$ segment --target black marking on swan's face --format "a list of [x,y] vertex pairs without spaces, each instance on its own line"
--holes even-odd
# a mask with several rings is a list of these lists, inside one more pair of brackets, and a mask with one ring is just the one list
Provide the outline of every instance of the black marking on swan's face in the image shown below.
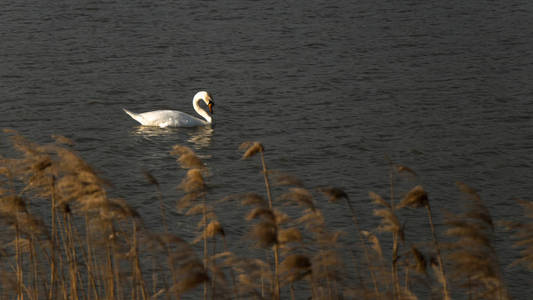
[[209,112],[212,114],[214,113],[214,109],[213,111],[214,106],[214,102],[210,100],[208,103]]
[[206,100],[209,110],[209,111],[212,115],[214,112],[214,106],[215,106],[213,97],[211,95],[207,94]]

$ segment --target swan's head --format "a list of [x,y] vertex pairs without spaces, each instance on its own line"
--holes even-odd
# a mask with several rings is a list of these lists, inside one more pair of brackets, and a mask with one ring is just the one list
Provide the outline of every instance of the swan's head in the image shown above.
[[208,92],[204,91],[201,91],[197,93],[194,98],[194,102],[199,101],[200,99],[204,101],[204,103],[208,106],[209,110],[209,111],[212,115],[214,112],[214,102],[213,98]]

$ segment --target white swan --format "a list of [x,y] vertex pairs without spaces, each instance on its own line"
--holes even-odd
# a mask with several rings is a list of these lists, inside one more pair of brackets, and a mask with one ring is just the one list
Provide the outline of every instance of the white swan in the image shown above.
[[169,127],[194,127],[212,124],[213,120],[212,116],[199,106],[199,101],[202,100],[207,104],[210,113],[213,114],[214,101],[207,91],[199,91],[194,97],[192,102],[194,110],[206,120],[203,120],[182,112],[173,110],[160,110],[136,114],[129,111],[123,108],[124,111],[134,119],[145,126],[158,126],[162,128]]

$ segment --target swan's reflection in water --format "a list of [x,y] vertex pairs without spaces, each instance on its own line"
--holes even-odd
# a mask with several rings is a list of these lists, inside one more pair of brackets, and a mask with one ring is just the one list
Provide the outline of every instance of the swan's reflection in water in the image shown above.
[[214,130],[211,126],[201,126],[203,127],[199,127],[195,128],[188,132],[189,136],[188,141],[189,142],[194,145],[195,149],[201,149],[209,147],[211,143],[212,137]]
[[178,128],[163,128],[151,126],[141,126],[143,125],[135,127],[132,131],[132,135],[134,135],[142,137],[149,140],[154,137],[166,136],[169,135],[176,134],[179,132]]
[[177,142],[175,143],[183,143],[182,137],[186,139],[195,149],[201,149],[209,147],[211,143],[212,137],[214,130],[211,126],[204,126],[192,128],[163,128],[148,126],[137,126],[132,132],[133,135],[139,136],[145,139],[149,140],[153,140],[154,138],[165,137],[171,138]]

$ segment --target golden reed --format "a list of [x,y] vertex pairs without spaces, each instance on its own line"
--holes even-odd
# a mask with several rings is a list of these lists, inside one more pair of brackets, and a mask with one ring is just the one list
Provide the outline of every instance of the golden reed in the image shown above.
[[[186,174],[178,186],[183,196],[174,203],[177,210],[198,223],[196,236],[188,242],[174,233],[167,212],[168,201],[159,188],[159,180],[145,170],[146,179],[155,189],[160,208],[162,233],[147,228],[139,214],[126,200],[109,197],[107,191],[109,184],[74,151],[72,139],[54,135],[52,143],[41,145],[26,139],[13,130],[4,130],[16,153],[13,157],[0,157],[0,219],[2,223],[0,257],[0,299],[180,299],[185,296],[207,299],[426,299],[510,299],[492,242],[495,223],[477,192],[463,183],[457,183],[467,207],[463,214],[441,216],[445,229],[441,232],[436,231],[429,193],[419,184],[400,194],[398,184],[404,177],[416,182],[416,174],[411,168],[390,161],[389,200],[374,192],[368,194],[375,206],[374,214],[381,222],[376,229],[361,225],[350,196],[338,187],[308,188],[299,178],[267,168],[265,147],[260,142],[246,142],[241,145],[242,159],[257,159],[266,190],[237,192],[217,201],[209,194],[209,172],[203,161],[188,147],[176,145],[170,151]],[[532,231],[533,203],[521,200],[527,222],[499,222],[514,232],[515,247],[520,248],[519,259],[513,264],[533,269]],[[226,240],[228,232],[216,213],[216,204],[221,201],[246,209],[242,224],[244,236],[230,235],[233,240]],[[402,220],[404,209],[425,209],[431,236],[408,241],[406,221]],[[343,232],[329,226],[323,212],[334,205],[347,206],[354,232]],[[234,245],[242,249],[243,245],[251,250],[248,256],[234,252]],[[437,238],[444,235],[444,243]]]

